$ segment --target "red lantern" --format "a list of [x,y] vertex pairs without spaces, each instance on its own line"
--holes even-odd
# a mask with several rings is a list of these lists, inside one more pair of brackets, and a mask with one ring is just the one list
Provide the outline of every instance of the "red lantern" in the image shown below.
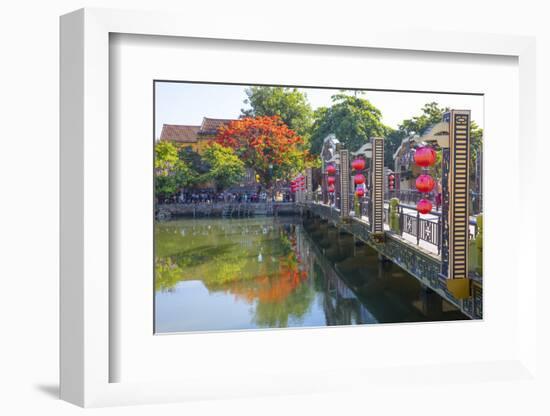
[[432,211],[432,204],[429,200],[425,199],[421,199],[417,204],[417,210],[422,214],[426,214]]
[[366,163],[365,165],[365,160],[361,159],[356,159],[352,162],[352,166],[353,170],[358,171],[365,169]]
[[426,146],[417,149],[414,155],[414,160],[417,165],[421,167],[428,167],[434,164],[436,159],[436,152],[430,147]]
[[333,176],[329,176],[327,179],[327,181],[329,185],[333,185],[335,182],[335,177]]
[[335,192],[335,188],[334,185],[330,185],[328,188],[329,193],[333,193]]
[[358,174],[354,176],[354,182],[356,185],[363,184],[365,182],[365,178],[362,174]]
[[423,193],[427,193],[432,191],[435,185],[435,181],[434,180],[430,175],[422,174],[416,179],[416,186],[417,190]]
[[334,175],[336,173],[336,169],[334,165],[328,165],[326,171],[328,175]]
[[355,192],[356,196],[358,197],[362,197],[364,196],[364,192],[363,188],[358,188]]

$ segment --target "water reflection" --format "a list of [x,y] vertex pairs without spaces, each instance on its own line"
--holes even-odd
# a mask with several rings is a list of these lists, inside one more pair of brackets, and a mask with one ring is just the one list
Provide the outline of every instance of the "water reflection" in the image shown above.
[[156,279],[155,325],[157,332],[170,332],[358,324],[455,319],[465,319],[462,315],[436,294],[422,289],[416,279],[390,263],[378,262],[376,251],[323,223],[312,221],[302,224],[300,219],[286,218],[253,218],[248,219],[231,219],[182,220],[159,223],[155,225],[156,259]]

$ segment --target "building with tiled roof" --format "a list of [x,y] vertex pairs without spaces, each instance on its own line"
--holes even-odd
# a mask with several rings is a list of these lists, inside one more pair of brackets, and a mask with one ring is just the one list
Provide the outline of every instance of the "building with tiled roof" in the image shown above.
[[169,141],[179,145],[189,146],[195,151],[200,153],[208,143],[214,139],[217,133],[219,128],[230,123],[233,119],[217,119],[204,117],[200,126],[190,125],[182,125],[164,124],[162,130],[160,140],[163,141]]
[[217,119],[204,117],[202,123],[200,127],[199,134],[204,135],[216,135],[219,128],[230,123],[234,119]]
[[[168,141],[183,147],[190,147],[196,152],[201,153],[209,142],[215,139],[219,129],[223,126],[228,125],[234,119],[219,119],[204,117],[200,126],[192,125],[184,125],[164,124],[161,133],[160,141]],[[247,168],[245,175],[241,182],[234,187],[237,191],[250,191],[256,189],[258,185],[255,178],[255,173],[252,168]],[[204,188],[209,188],[213,185],[209,183],[202,186]]]
[[161,134],[161,140],[174,142],[177,143],[197,143],[197,134],[201,126],[180,125],[164,124]]

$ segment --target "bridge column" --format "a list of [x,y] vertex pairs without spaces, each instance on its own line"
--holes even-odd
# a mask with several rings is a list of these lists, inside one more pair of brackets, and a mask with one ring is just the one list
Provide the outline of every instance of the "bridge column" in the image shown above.
[[349,154],[349,150],[341,149],[339,152],[340,158],[339,156],[340,164],[339,178],[340,204],[340,217],[346,220],[349,216],[350,208],[350,173]]
[[468,277],[469,214],[469,170],[470,148],[470,110],[453,110],[444,115],[444,121],[449,122],[449,140],[448,147],[442,148],[442,238],[441,255],[442,261],[441,274],[446,280],[448,290],[458,299],[464,299],[470,297],[470,281]]
[[323,162],[322,179],[322,184],[321,188],[322,192],[322,201],[325,205],[329,203],[329,198],[327,190],[328,186],[328,175],[325,167]]
[[306,202],[311,202],[313,199],[313,186],[312,182],[313,178],[312,172],[312,168],[306,168]]
[[372,153],[370,171],[370,183],[371,187],[369,196],[370,200],[370,228],[373,238],[377,241],[382,241],[384,233],[383,216],[384,190],[384,139],[379,137],[371,138],[372,149]]

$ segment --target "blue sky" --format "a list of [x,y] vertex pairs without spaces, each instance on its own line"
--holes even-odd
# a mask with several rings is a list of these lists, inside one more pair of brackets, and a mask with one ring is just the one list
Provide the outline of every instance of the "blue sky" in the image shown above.
[[[247,107],[243,102],[246,97],[245,92],[247,85],[198,84],[174,82],[156,82],[156,120],[155,131],[158,139],[163,124],[177,124],[200,125],[203,117],[220,118],[239,118],[240,110]],[[471,109],[473,118],[479,126],[483,128],[483,96],[468,95],[397,92],[377,91],[366,91],[363,97],[371,101],[382,112],[384,124],[394,128],[403,120],[419,114],[422,107],[425,103],[436,101],[441,105],[456,109]],[[314,109],[321,106],[330,106],[332,94],[339,93],[339,90],[307,88],[300,88],[307,96],[310,103]],[[351,95],[354,91],[348,90],[347,93]]]

